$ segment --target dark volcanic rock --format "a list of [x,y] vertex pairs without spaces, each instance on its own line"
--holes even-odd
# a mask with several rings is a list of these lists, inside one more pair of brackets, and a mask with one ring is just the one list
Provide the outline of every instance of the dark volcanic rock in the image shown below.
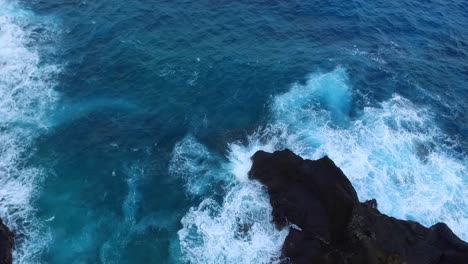
[[6,227],[0,219],[0,264],[8,264],[12,263],[12,249],[14,244],[13,235],[11,231]]
[[316,161],[305,160],[288,150],[272,153],[259,151],[252,157],[253,165],[249,175],[251,179],[257,179],[267,187],[273,209],[272,213],[274,222],[279,229],[294,224],[282,248],[282,263],[298,263],[343,264],[350,263],[367,264],[468,264],[468,244],[459,239],[445,224],[439,223],[429,228],[412,221],[403,221],[381,214],[377,209],[377,203],[374,199],[360,204],[356,192],[350,182],[340,169],[327,156]]

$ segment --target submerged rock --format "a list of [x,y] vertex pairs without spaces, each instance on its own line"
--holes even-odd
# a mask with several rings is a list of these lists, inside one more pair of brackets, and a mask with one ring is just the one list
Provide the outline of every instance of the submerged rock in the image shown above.
[[363,203],[359,202],[355,189],[341,170],[327,157],[316,160],[305,160],[288,150],[271,153],[259,151],[252,156],[253,164],[248,176],[252,179],[257,179],[267,187],[272,207],[273,220],[277,228],[292,226],[282,248],[282,263],[298,263],[345,264],[349,263],[368,264],[468,264],[468,244],[459,239],[445,224],[439,223],[428,228],[416,222],[399,220],[380,213],[377,209],[377,201],[373,199]]
[[0,264],[11,264],[12,262],[12,251],[14,243],[13,234],[3,223],[0,218]]

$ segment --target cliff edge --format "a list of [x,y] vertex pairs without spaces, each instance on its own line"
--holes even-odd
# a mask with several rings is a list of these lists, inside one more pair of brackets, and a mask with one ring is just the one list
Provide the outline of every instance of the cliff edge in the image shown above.
[[277,228],[292,226],[283,246],[281,259],[282,263],[366,264],[468,264],[468,244],[460,239],[442,222],[427,228],[416,222],[400,220],[381,214],[377,208],[377,201],[372,200],[361,203],[351,183],[339,168],[327,157],[316,160],[304,159],[288,150],[271,153],[259,151],[252,156],[253,164],[248,178],[258,180],[267,187],[272,207],[273,220]]

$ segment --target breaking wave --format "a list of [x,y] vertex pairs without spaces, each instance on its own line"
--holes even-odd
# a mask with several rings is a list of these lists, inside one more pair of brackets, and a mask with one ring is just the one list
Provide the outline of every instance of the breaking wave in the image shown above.
[[204,199],[198,207],[192,207],[182,220],[183,228],[178,232],[182,253],[190,263],[265,263],[278,259],[280,250],[288,231],[275,229],[271,221],[271,208],[266,193],[258,183],[249,181],[247,174],[251,166],[250,157],[258,150],[272,151],[287,148],[306,158],[317,159],[328,154],[350,179],[361,200],[376,198],[383,213],[400,218],[418,221],[427,226],[443,220],[458,235],[464,239],[468,239],[468,193],[467,158],[454,150],[458,143],[444,133],[436,124],[429,108],[417,105],[397,94],[384,102],[364,107],[354,118],[350,115],[353,93],[348,84],[346,69],[338,68],[331,72],[310,75],[305,84],[293,84],[289,91],[273,98],[270,105],[271,121],[249,136],[246,144],[235,142],[229,144],[227,159],[219,158],[191,136],[178,143],[173,151],[172,173],[183,177],[187,183],[189,193],[210,197],[209,187],[218,183],[228,187],[222,202],[212,198]]
[[31,206],[31,202],[36,194],[36,188],[45,174],[41,169],[27,166],[25,162],[33,151],[33,142],[36,137],[47,129],[45,117],[53,108],[58,97],[53,88],[55,84],[54,77],[60,69],[56,66],[44,63],[41,54],[41,43],[50,37],[51,29],[31,13],[21,9],[13,3],[0,0],[0,165],[0,216],[9,227],[15,232],[16,240],[14,259],[16,263],[28,263],[33,262],[38,253],[42,250],[48,239],[47,235],[41,233],[41,224],[34,217],[34,210]]

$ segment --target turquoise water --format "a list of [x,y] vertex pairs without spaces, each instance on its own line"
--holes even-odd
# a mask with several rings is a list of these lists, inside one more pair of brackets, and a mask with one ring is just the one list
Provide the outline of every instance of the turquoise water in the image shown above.
[[276,230],[271,222],[271,208],[264,190],[258,183],[247,180],[251,154],[260,149],[271,151],[288,147],[304,157],[313,158],[329,155],[346,173],[357,190],[360,200],[376,198],[381,211],[391,216],[418,221],[427,226],[443,220],[463,239],[468,240],[468,108],[468,4],[464,1],[437,2],[408,0],[397,3],[386,1],[119,1],[13,1],[0,0],[0,216],[16,233],[17,245],[14,255],[16,263],[261,263],[275,261],[288,230]]

